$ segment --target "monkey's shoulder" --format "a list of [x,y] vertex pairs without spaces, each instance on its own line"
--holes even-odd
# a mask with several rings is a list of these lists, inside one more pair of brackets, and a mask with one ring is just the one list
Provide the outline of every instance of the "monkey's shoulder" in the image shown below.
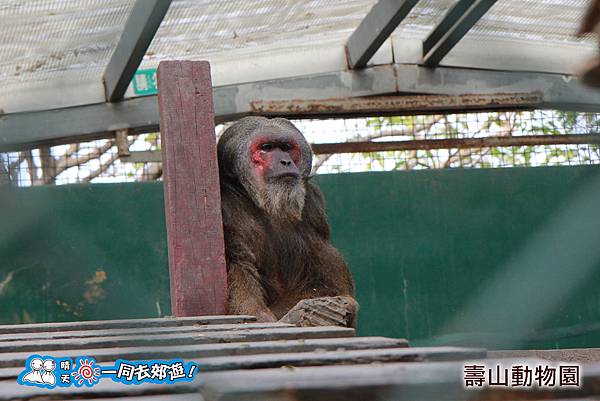
[[324,208],[325,204],[324,198],[322,193],[318,186],[309,179],[305,180],[305,184],[307,199],[315,203],[318,207]]
[[306,181],[306,196],[305,205],[302,218],[303,222],[313,230],[321,237],[326,240],[329,240],[330,234],[330,229],[325,210],[325,204],[323,196],[320,190],[316,185],[309,181]]
[[234,187],[229,185],[221,185],[221,202],[223,222],[224,226],[231,225],[239,226],[254,223],[259,218],[260,212],[259,210],[248,196]]

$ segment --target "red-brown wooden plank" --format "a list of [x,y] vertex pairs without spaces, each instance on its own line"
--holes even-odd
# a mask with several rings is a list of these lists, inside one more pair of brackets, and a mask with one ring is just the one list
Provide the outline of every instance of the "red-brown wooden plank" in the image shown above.
[[214,111],[209,63],[205,61],[162,61],[158,69],[158,98],[162,151],[165,204],[168,244],[172,313],[177,316],[212,315],[225,313],[227,292],[226,273],[221,207],[214,124]]

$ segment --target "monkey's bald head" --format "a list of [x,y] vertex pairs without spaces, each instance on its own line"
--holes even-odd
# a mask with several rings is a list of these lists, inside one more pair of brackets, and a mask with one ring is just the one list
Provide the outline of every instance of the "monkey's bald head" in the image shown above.
[[218,158],[222,179],[239,183],[246,191],[258,206],[274,218],[288,220],[300,220],[304,204],[305,190],[304,180],[309,177],[312,166],[312,150],[302,134],[290,121],[282,118],[246,117],[235,123],[222,134],[218,144]]

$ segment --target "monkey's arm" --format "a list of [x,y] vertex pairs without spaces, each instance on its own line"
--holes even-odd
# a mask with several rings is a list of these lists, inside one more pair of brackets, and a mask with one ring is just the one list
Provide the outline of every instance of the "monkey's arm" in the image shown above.
[[271,322],[277,320],[275,316],[265,303],[265,296],[263,288],[260,281],[260,275],[257,268],[256,257],[247,244],[234,230],[228,230],[228,235],[226,235],[226,246],[227,274],[229,291],[228,308],[228,314],[246,314],[256,316],[259,322]]
[[228,314],[244,314],[256,316],[258,322],[273,322],[278,320],[273,313],[266,305],[264,299],[264,295],[256,274],[256,269],[252,266],[242,263],[233,263],[228,268],[228,281],[229,289]]
[[[307,181],[306,215],[304,217],[306,221],[312,228],[322,242],[316,267],[318,275],[313,286],[316,290],[311,297],[328,296],[343,296],[354,297],[354,285],[351,274],[343,257],[339,251],[330,243],[330,232],[329,225],[325,211],[325,205],[323,197],[318,187]],[[312,290],[310,285],[308,291]]]
[[278,320],[266,304],[264,290],[260,280],[260,276],[257,266],[256,256],[249,245],[258,240],[256,234],[250,230],[256,224],[243,208],[243,200],[239,199],[229,191],[222,191],[222,206],[225,240],[228,289],[228,303],[227,310],[229,314],[244,314],[256,316],[257,320],[261,322],[270,322]]
[[329,241],[330,232],[325,211],[324,201],[320,190],[309,182],[307,182],[307,194],[304,219],[313,229],[322,242],[316,267],[317,274],[312,281],[306,288],[301,300],[279,321],[304,326],[336,325],[350,327],[354,327],[359,305],[354,298],[354,284],[349,270],[342,255]]

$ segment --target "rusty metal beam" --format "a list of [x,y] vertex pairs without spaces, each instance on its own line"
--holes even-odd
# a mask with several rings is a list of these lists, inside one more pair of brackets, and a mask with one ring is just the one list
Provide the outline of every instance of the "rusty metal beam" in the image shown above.
[[524,136],[489,137],[479,138],[414,140],[404,141],[370,142],[356,142],[334,143],[312,144],[314,154],[357,153],[377,152],[386,151],[419,150],[448,149],[483,148],[496,147],[523,146],[530,146],[564,144],[600,144],[600,134],[570,134],[564,135]]
[[526,93],[469,94],[461,95],[402,95],[315,100],[257,100],[251,102],[252,113],[267,116],[285,116],[304,117],[308,116],[371,115],[428,113],[437,112],[475,110],[524,109],[534,108],[542,103],[543,97],[541,92]]

